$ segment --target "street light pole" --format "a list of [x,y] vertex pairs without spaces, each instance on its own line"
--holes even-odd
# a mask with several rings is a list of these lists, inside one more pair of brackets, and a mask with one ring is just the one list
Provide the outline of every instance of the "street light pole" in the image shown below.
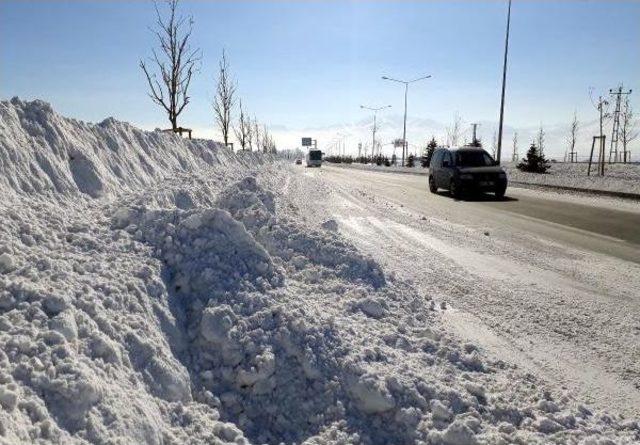
[[405,162],[405,151],[407,147],[406,136],[406,131],[407,109],[407,105],[408,87],[408,83],[405,83],[405,89],[404,108],[403,131],[403,136],[402,159],[402,164],[400,165],[404,166]]
[[402,162],[402,166],[404,166],[405,160],[405,149],[407,148],[406,135],[407,108],[408,86],[411,83],[416,82],[420,80],[426,79],[431,77],[431,75],[427,75],[413,80],[408,81],[400,80],[392,78],[386,76],[382,76],[382,79],[385,80],[393,81],[404,84],[405,86],[404,114],[403,125],[403,133]]
[[372,158],[373,156],[373,150],[375,146],[375,136],[377,128],[377,112],[374,112],[374,119],[372,133]]
[[504,107],[505,101],[506,76],[507,72],[508,49],[510,24],[511,0],[509,0],[508,5],[508,10],[506,31],[505,44],[503,68],[502,84],[501,99],[499,123],[498,142],[497,148],[496,159],[497,163],[500,164],[503,130]]
[[372,148],[371,155],[373,159],[375,147],[375,136],[377,129],[377,112],[384,109],[389,108],[391,108],[391,105],[389,105],[377,108],[368,107],[361,104],[360,108],[362,109],[366,109],[374,112],[374,117],[372,135]]

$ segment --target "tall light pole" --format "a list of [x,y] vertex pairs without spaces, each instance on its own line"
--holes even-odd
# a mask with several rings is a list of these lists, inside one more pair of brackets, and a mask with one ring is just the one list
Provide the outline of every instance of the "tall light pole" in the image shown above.
[[498,140],[496,159],[497,163],[500,164],[503,130],[504,107],[505,99],[506,77],[507,71],[508,49],[510,25],[511,0],[509,0],[508,5],[507,23],[506,30],[505,44],[503,68],[502,85],[501,99],[499,123]]
[[361,104],[360,108],[370,110],[374,112],[374,117],[372,135],[372,150],[371,154],[373,159],[375,147],[375,137],[377,128],[377,124],[376,117],[378,111],[388,108],[391,108],[391,105],[389,105],[377,108],[368,107]]
[[386,76],[382,76],[382,79],[396,82],[404,84],[405,88],[404,101],[404,112],[403,131],[403,135],[402,142],[403,140],[402,159],[402,166],[404,166],[405,150],[407,146],[406,139],[406,130],[407,108],[408,85],[417,81],[429,78],[432,76],[430,74],[425,76],[408,81],[400,80],[392,78]]

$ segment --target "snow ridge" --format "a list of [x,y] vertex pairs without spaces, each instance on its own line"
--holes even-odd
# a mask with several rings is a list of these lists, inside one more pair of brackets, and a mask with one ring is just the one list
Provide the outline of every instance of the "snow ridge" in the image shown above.
[[217,142],[206,140],[187,140],[175,135],[160,131],[146,132],[110,117],[97,124],[91,124],[64,117],[56,113],[48,103],[39,100],[23,101],[16,97],[8,101],[0,101],[0,186],[20,193],[38,193],[52,196],[85,194],[94,198],[112,195],[127,188],[140,188],[179,172],[192,171],[213,165],[226,165],[234,163],[260,162],[261,156],[245,153],[237,155]]

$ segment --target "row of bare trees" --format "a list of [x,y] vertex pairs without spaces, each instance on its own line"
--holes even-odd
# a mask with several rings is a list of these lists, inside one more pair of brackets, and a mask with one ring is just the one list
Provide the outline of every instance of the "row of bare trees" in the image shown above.
[[[190,47],[194,21],[192,16],[182,16],[178,14],[178,0],[166,0],[168,11],[163,16],[157,3],[154,3],[156,15],[155,27],[151,30],[157,38],[159,48],[152,48],[152,58],[140,61],[140,66],[145,75],[149,89],[149,97],[166,112],[174,132],[179,131],[178,118],[190,101],[189,88],[194,74],[199,71],[202,54],[200,49]],[[234,135],[242,150],[258,150],[271,153],[276,152],[276,143],[267,126],[259,123],[255,116],[251,118],[243,107],[241,99],[238,99],[239,111],[237,121],[233,122],[237,96],[237,85],[231,74],[226,52],[223,50],[216,81],[215,95],[212,104],[215,123],[226,147],[230,145],[230,140]]]
[[[230,115],[225,125],[231,125],[236,139],[242,150],[255,151],[262,151],[266,153],[276,153],[276,144],[266,125],[261,125],[255,117],[251,118],[245,111],[241,100],[239,100],[239,110],[237,120],[235,124],[231,123]],[[218,124],[222,127],[222,123]]]
[[[629,144],[634,140],[640,136],[640,132],[638,129],[638,120],[635,116],[633,109],[628,96],[626,96],[621,106],[620,119],[620,131],[619,136],[623,151],[628,153]],[[567,146],[564,158],[565,161],[577,162],[577,154],[576,147],[578,143],[578,135],[581,125],[576,112],[574,112],[573,118],[569,126],[566,140]],[[454,117],[451,124],[445,128],[445,145],[455,147],[461,142],[462,134],[462,120],[459,114],[455,113]],[[543,125],[541,123],[537,132],[532,141],[536,146],[541,155],[545,153],[547,136]],[[513,137],[513,144],[512,161],[516,161],[518,157],[518,137],[516,132]],[[491,147],[495,157],[496,146],[497,146],[495,129],[494,129]],[[605,110],[602,114],[603,118],[601,125],[612,116]],[[609,102],[603,101],[604,106],[608,106]]]
[[233,133],[242,150],[255,151],[262,151],[266,153],[276,153],[275,141],[266,125],[261,125],[255,116],[252,119],[243,106],[242,100],[238,98],[238,116],[236,122],[232,121],[236,100],[237,86],[230,73],[229,63],[224,49],[219,64],[219,73],[216,86],[216,94],[212,104],[216,122],[221,134],[225,145],[229,145],[229,140]]

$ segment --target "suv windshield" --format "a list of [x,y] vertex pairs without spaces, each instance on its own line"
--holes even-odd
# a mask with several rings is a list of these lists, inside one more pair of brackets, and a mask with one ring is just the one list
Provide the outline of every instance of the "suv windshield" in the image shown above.
[[460,151],[456,152],[455,157],[455,162],[457,166],[462,167],[475,167],[490,166],[494,165],[493,159],[484,151],[479,150],[477,151]]

